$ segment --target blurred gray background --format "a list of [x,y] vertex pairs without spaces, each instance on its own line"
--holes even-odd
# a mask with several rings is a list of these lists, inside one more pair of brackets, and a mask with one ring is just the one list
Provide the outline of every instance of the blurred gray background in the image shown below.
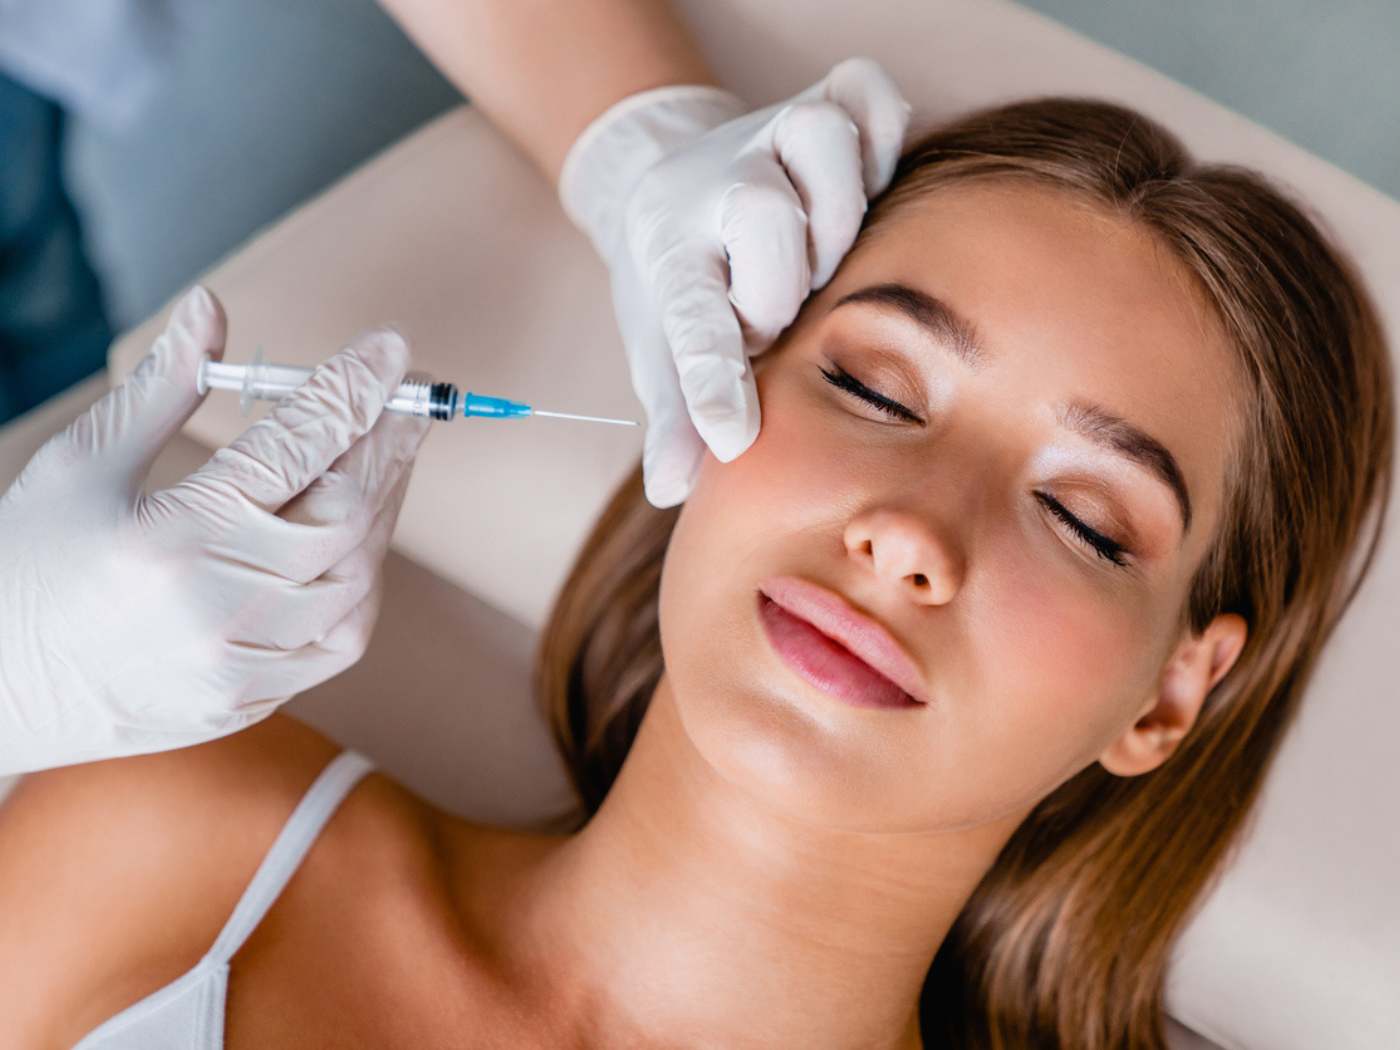
[[420,54],[374,0],[211,0],[197,31],[185,32],[157,91],[133,125],[118,133],[79,115],[70,125],[65,159],[70,188],[88,230],[89,251],[103,284],[112,325],[118,332],[144,319],[190,281],[259,230],[462,97]]
[[[156,91],[133,123],[118,131],[81,113],[66,114],[62,128],[62,170],[110,329],[116,333],[137,323],[250,236],[460,98],[372,0],[203,0],[196,29],[179,33]],[[1400,198],[1400,0],[1157,0],[1023,0],[1023,4],[1163,72],[1287,137],[1392,195]]]
[[1400,199],[1400,0],[1020,0],[1021,4],[1042,13],[1193,88]]

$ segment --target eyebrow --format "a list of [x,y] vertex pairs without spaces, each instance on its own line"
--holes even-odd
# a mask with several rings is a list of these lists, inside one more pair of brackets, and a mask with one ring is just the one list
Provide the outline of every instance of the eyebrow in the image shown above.
[[1175,458],[1169,450],[1153,437],[1122,418],[1093,403],[1075,401],[1057,407],[1057,415],[1061,425],[1100,446],[1119,453],[1145,468],[1170,488],[1176,500],[1182,523],[1183,534],[1189,531],[1192,518],[1191,500],[1183,475]]
[[[1160,442],[1128,421],[1096,404],[1076,400],[1057,406],[1057,420],[1062,427],[1080,435],[1101,447],[1121,455],[1143,467],[1169,488],[1175,497],[1182,523],[1183,534],[1189,530],[1192,519],[1192,504],[1184,476],[1173,454]],[[934,337],[938,344],[951,352],[976,372],[989,360],[987,353],[980,343],[976,326],[946,303],[920,290],[900,283],[888,282],[859,289],[839,298],[829,312],[851,303],[863,303],[895,310],[917,323]]]
[[831,308],[831,312],[849,303],[866,303],[895,309],[916,322],[974,370],[981,370],[987,355],[980,345],[975,326],[942,301],[920,290],[898,283],[882,283],[857,290],[842,297]]

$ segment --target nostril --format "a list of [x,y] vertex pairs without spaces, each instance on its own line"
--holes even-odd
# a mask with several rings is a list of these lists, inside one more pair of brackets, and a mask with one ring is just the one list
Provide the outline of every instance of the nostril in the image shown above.
[[916,586],[921,588],[927,586],[929,582],[925,575],[921,573],[916,573],[913,578]]

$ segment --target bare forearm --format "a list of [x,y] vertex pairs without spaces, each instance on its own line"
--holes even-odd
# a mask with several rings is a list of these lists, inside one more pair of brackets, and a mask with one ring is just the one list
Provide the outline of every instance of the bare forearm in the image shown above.
[[590,121],[616,101],[638,91],[673,83],[714,83],[714,78],[679,19],[665,0],[381,0],[383,5],[435,64],[530,156],[551,181],[556,181],[569,147]]

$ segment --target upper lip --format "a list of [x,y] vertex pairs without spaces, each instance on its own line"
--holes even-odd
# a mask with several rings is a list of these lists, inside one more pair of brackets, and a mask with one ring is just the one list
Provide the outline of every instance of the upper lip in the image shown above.
[[822,633],[838,642],[919,702],[929,703],[929,696],[917,665],[905,649],[882,624],[854,608],[844,597],[828,589],[793,576],[770,577],[759,584],[759,590],[786,611],[806,621]]

